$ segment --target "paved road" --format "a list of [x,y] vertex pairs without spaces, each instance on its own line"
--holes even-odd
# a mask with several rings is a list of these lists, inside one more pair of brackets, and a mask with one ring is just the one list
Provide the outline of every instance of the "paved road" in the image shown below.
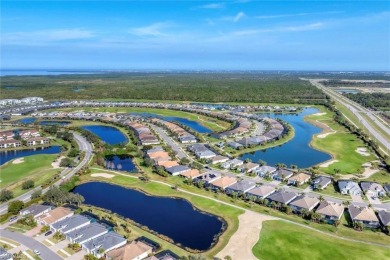
[[[384,153],[389,154],[390,140],[371,125],[372,124],[376,124],[376,126],[386,133],[390,133],[390,129],[387,125],[383,124],[379,118],[371,111],[356,103],[342,95],[336,92],[329,88],[325,87],[320,83],[321,79],[310,79],[309,81],[315,86],[317,87],[337,101],[339,102],[349,109],[359,120],[368,131],[378,142],[382,144],[382,146],[386,148],[385,150],[381,149]],[[363,114],[370,118],[373,121],[369,122],[362,115]]]
[[31,249],[32,250],[37,250],[41,252],[40,257],[44,260],[62,260],[62,258],[47,247],[34,239],[19,233],[9,231],[4,229],[0,229],[0,232],[1,236],[15,241]]
[[[61,177],[59,181],[58,181],[53,185],[58,185],[66,179],[68,179],[71,177],[85,165],[87,164],[92,156],[93,150],[91,144],[83,137],[79,134],[77,133],[73,133],[75,141],[77,142],[80,148],[80,150],[85,152],[85,156],[83,160],[74,168],[67,168],[63,170],[60,174]],[[31,198],[32,193],[42,188],[38,187],[22,195],[17,197],[12,200],[22,200],[20,201],[26,202],[30,200]],[[8,208],[8,204],[10,201],[7,201],[9,202],[0,205],[0,214],[2,214],[6,213]],[[48,192],[46,191],[50,188],[48,187],[44,189],[43,188],[42,193]]]
[[150,127],[155,131],[156,131],[161,138],[177,153],[177,156],[179,159],[186,158],[193,160],[183,151],[182,147],[169,136],[166,134],[162,128],[155,125],[150,124]]

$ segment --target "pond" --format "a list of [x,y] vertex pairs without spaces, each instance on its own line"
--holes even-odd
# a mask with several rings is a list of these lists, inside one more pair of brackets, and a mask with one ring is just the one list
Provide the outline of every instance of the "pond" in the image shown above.
[[28,117],[26,118],[20,119],[18,122],[18,123],[23,124],[30,124],[34,123],[37,119],[32,117]]
[[40,125],[49,126],[53,125],[64,126],[72,123],[68,121],[42,121],[39,123]]
[[178,117],[168,116],[164,116],[152,113],[130,113],[133,115],[140,115],[144,117],[153,117],[162,119],[166,121],[170,121],[177,122],[194,130],[200,133],[213,133],[211,132],[213,131],[208,128],[195,121],[184,118]]
[[112,145],[124,143],[127,143],[128,141],[127,137],[120,130],[116,128],[111,126],[99,125],[89,125],[85,126],[82,126],[81,128],[91,132],[96,135],[103,141],[108,144]]
[[295,130],[295,135],[292,140],[291,140],[285,144],[264,150],[259,150],[241,155],[240,158],[244,160],[248,158],[253,162],[257,162],[262,160],[273,166],[278,163],[285,163],[288,167],[293,164],[298,166],[300,168],[306,168],[331,159],[331,155],[315,149],[310,146],[313,135],[321,132],[321,129],[303,120],[304,116],[318,112],[318,110],[314,108],[306,108],[298,114],[280,114],[268,113],[260,114],[268,117],[275,118],[279,118],[289,123]]
[[355,94],[360,93],[360,91],[356,89],[336,89],[335,91],[341,94]]
[[180,243],[182,246],[203,251],[211,247],[215,237],[221,233],[223,228],[223,222],[215,216],[196,210],[189,202],[183,199],[179,199],[164,197],[151,196],[136,190],[129,189],[116,185],[98,182],[90,182],[77,186],[73,191],[82,195],[85,199],[85,203],[91,205],[109,210],[122,216],[131,219],[136,222],[147,227],[152,230],[170,238],[176,243]]
[[24,157],[32,155],[41,154],[56,154],[61,152],[61,150],[60,146],[50,146],[48,147],[39,147],[31,149],[18,150],[14,150],[0,151],[0,165],[17,158]]
[[131,172],[135,172],[138,170],[137,169],[131,158],[128,156],[106,156],[106,168],[109,169],[122,171]]

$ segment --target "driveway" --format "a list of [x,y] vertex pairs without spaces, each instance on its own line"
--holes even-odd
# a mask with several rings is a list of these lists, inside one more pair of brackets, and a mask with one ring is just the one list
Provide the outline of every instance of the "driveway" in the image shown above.
[[364,202],[361,196],[359,195],[350,195],[352,199],[353,202],[364,203]]
[[19,233],[8,231],[9,230],[0,229],[1,236],[5,237],[6,238],[11,239],[27,247],[32,250],[36,250],[40,251],[41,255],[39,256],[44,260],[62,260],[62,258],[47,247],[34,239]]

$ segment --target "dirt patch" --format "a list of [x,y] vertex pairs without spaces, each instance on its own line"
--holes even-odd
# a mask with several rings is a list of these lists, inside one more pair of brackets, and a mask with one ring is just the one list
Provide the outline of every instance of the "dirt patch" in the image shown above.
[[90,177],[99,177],[108,178],[112,178],[116,175],[105,173],[95,173],[90,175],[92,176]]
[[51,165],[53,169],[56,169],[61,168],[60,165],[61,160],[64,158],[65,158],[65,156],[61,156],[58,158],[53,162],[52,163]]
[[23,158],[18,158],[12,161],[13,164],[17,164],[24,163],[24,158],[22,157]]
[[355,151],[361,155],[364,156],[369,156],[370,154],[367,150],[367,148],[361,147],[360,147],[355,150]]
[[328,114],[325,112],[320,113],[322,112],[320,112],[318,113],[313,114],[313,116],[320,116]]
[[319,165],[319,167],[325,168],[330,166],[332,164],[338,162],[338,160],[331,160],[329,161],[328,161]]
[[258,214],[254,212],[246,211],[245,213],[239,216],[239,226],[237,231],[233,235],[230,239],[228,243],[216,256],[222,259],[228,255],[232,257],[232,259],[243,259],[247,260],[258,259],[252,254],[252,249],[259,239],[262,226],[262,222],[268,220],[273,220],[274,218],[267,216]]

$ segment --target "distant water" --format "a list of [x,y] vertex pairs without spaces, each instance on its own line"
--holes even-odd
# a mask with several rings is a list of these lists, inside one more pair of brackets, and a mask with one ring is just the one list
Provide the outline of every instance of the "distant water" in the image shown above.
[[118,129],[114,127],[102,125],[89,125],[85,126],[82,126],[81,128],[89,131],[96,135],[106,143],[112,145],[124,143],[128,142],[128,140],[126,136]]
[[101,71],[95,71],[67,70],[0,70],[0,76],[29,76],[58,75],[82,74],[93,74],[104,73]]
[[40,147],[28,149],[20,150],[6,150],[0,151],[0,165],[1,165],[11,160],[22,157],[39,154],[56,154],[61,152],[61,147],[59,146],[50,146],[48,147]]

